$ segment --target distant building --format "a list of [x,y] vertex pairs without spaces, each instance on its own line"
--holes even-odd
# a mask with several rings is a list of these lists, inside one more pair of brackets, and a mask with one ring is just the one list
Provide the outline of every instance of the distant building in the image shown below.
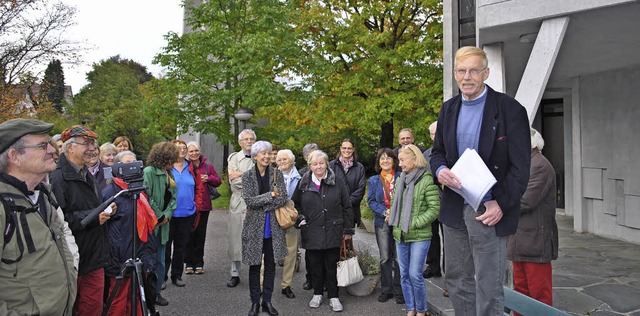
[[[18,84],[16,85],[12,85],[9,91],[13,95],[10,97],[14,100],[19,100],[17,109],[19,112],[26,113],[30,115],[35,115],[37,111],[38,105],[42,101],[40,97],[41,85],[39,84],[33,84],[29,85],[25,84]],[[66,104],[73,105],[73,95],[71,86],[65,84],[64,89],[64,97]]]
[[513,96],[527,108],[532,126],[540,130],[546,142],[543,153],[552,162],[557,174],[559,207],[563,207],[567,215],[573,216],[575,231],[620,239],[640,244],[640,143],[635,126],[640,120],[640,107],[635,94],[640,87],[640,36],[636,33],[640,26],[640,3],[634,0],[566,1],[544,0],[535,1],[515,0],[455,0],[443,2],[445,75],[444,94],[445,100],[458,93],[452,72],[454,52],[461,46],[472,45],[483,48],[489,58],[490,77],[487,83],[495,89]]

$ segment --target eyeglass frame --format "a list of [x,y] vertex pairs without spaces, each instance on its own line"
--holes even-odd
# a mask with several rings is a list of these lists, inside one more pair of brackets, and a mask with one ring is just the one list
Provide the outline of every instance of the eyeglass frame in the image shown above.
[[98,148],[98,144],[97,140],[94,140],[90,142],[85,141],[84,143],[78,142],[74,140],[74,141],[69,142],[71,143],[81,145],[85,147],[88,147],[88,145],[92,145],[94,148]]
[[487,69],[487,67],[485,67],[481,69],[470,68],[472,69],[456,69],[454,70],[454,74],[460,77],[462,77],[466,76],[467,72],[471,77],[477,77],[479,74]]
[[39,144],[27,145],[13,147],[16,149],[21,149],[38,148],[42,150],[46,151],[49,145],[50,145],[54,148],[50,141],[45,141],[47,142],[37,143]]

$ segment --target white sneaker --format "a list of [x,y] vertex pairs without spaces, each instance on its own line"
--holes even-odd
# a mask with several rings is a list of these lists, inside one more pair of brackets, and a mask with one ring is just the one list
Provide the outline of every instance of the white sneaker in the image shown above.
[[309,303],[309,307],[314,308],[318,308],[320,305],[322,301],[322,295],[313,295],[313,296],[310,302]]
[[334,312],[339,312],[343,311],[343,307],[339,299],[340,298],[331,298],[330,301],[329,305],[331,306]]

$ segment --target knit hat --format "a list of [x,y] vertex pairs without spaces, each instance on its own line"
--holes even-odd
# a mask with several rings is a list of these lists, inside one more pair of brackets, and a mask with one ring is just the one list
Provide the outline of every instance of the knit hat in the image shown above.
[[87,138],[96,139],[98,138],[98,135],[85,126],[79,125],[75,125],[68,128],[62,132],[61,136],[61,140],[64,142],[73,137],[83,137]]
[[2,153],[17,141],[23,136],[29,134],[47,134],[53,129],[54,125],[50,123],[43,122],[38,120],[18,118],[19,119],[11,119],[0,124],[0,153]]

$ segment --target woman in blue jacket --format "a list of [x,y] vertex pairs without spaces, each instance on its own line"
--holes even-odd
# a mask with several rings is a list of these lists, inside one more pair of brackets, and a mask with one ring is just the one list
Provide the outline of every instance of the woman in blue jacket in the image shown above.
[[401,172],[397,170],[398,166],[398,160],[393,150],[389,148],[382,148],[377,153],[376,158],[375,169],[379,174],[371,177],[368,181],[368,196],[367,200],[369,207],[373,210],[375,217],[374,221],[376,238],[380,254],[381,280],[381,293],[377,300],[380,302],[386,302],[395,295],[395,300],[397,304],[404,304],[404,299],[400,282],[400,276],[392,230],[387,221],[394,195],[396,181]]

